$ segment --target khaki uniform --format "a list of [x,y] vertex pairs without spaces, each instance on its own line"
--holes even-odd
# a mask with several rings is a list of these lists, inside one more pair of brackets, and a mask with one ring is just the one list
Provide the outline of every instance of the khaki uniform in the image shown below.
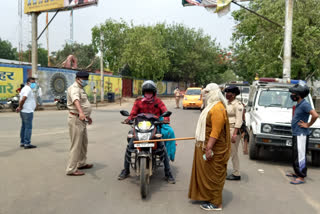
[[[227,111],[229,119],[230,129],[230,137],[232,138],[234,131],[235,127],[236,128],[240,129],[242,125],[243,121],[243,112],[244,108],[242,104],[239,100],[236,99],[230,103],[228,103],[227,107]],[[233,168],[233,172],[232,174],[236,176],[240,176],[240,166],[238,152],[239,142],[240,144],[241,135],[238,134],[236,139],[236,143],[231,143],[231,155],[230,157],[232,162]]]
[[65,173],[69,174],[74,173],[78,167],[84,166],[86,163],[86,159],[88,140],[87,133],[86,122],[79,119],[79,113],[74,104],[74,100],[79,100],[82,109],[86,117],[90,117],[91,111],[91,106],[88,100],[88,97],[83,88],[80,87],[77,82],[73,83],[68,89],[67,106],[69,110],[68,121],[70,140],[71,138],[71,145],[68,165]]
[[176,107],[179,108],[180,98],[180,90],[179,89],[175,89],[174,92],[176,103]]

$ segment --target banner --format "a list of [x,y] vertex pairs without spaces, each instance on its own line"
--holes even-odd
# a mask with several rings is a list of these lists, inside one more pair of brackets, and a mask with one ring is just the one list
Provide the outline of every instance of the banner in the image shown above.
[[81,7],[93,5],[98,3],[98,0],[25,0],[24,3],[24,13],[38,12],[51,11],[55,11],[59,9],[62,10],[66,10],[68,9]]
[[0,67],[0,98],[1,100],[15,96],[17,94],[16,90],[21,87],[20,86],[23,82],[23,69],[21,68],[4,67]]

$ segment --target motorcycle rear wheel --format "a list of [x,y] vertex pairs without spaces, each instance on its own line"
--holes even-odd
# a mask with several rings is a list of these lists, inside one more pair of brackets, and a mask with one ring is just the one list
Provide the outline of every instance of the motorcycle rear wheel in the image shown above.
[[149,175],[148,170],[146,166],[147,166],[147,158],[140,158],[140,193],[142,198],[145,199],[147,197],[149,186],[149,181],[148,183],[149,177]]

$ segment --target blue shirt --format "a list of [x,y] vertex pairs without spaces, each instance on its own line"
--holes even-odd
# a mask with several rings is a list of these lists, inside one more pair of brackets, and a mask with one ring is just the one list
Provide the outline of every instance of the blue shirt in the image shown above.
[[310,112],[312,109],[311,105],[304,99],[299,103],[297,104],[295,110],[292,121],[292,134],[293,136],[306,135],[304,136],[310,135],[310,129],[308,128],[303,128],[298,125],[299,121],[301,120],[307,123],[310,115]]

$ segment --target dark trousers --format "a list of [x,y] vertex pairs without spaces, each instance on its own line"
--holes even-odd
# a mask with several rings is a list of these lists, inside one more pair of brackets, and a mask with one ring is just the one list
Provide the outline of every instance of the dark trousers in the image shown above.
[[[170,167],[168,155],[166,149],[166,148],[163,142],[158,142],[158,147],[159,149],[163,149],[164,155],[163,161],[164,165],[164,171],[166,176],[171,172]],[[130,164],[127,160],[127,158],[131,157],[131,152],[129,151],[134,149],[134,147],[133,140],[130,140],[127,147],[124,160],[124,169],[128,172],[130,172]]]
[[296,175],[303,178],[307,176],[307,152],[309,140],[309,136],[305,136],[302,135],[298,136],[293,136],[292,149],[292,158],[293,168]]

